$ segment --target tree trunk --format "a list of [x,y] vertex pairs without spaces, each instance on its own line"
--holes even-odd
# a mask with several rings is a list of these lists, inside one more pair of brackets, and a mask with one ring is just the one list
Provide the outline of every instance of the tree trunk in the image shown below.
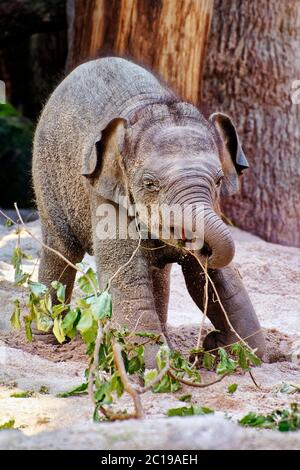
[[136,60],[140,63],[150,67],[158,73],[185,99],[197,103],[200,91],[200,86],[213,4],[213,0],[81,0],[68,0],[69,31],[69,50],[67,68],[71,69],[86,59],[107,55],[118,55]]
[[231,115],[236,122],[244,149],[251,166],[244,176],[242,194],[236,196],[224,204],[225,213],[239,226],[261,236],[269,241],[290,245],[300,246],[300,159],[299,155],[300,143],[300,105],[293,104],[291,99],[293,81],[300,78],[300,0],[215,0],[213,17],[203,81],[203,98],[212,111],[221,110]]

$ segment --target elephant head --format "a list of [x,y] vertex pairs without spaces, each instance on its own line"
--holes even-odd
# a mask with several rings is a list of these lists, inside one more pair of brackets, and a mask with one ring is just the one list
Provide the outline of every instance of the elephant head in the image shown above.
[[[82,174],[89,177],[96,191],[106,199],[118,203],[121,196],[129,196],[136,205],[140,220],[148,226],[149,219],[145,216],[149,207],[167,205],[185,206],[191,210],[192,229],[184,226],[178,227],[176,221],[170,222],[171,234],[166,241],[175,245],[175,238],[180,238],[182,246],[198,239],[198,232],[194,228],[197,212],[201,206],[204,224],[204,245],[194,251],[201,260],[208,255],[208,267],[213,268],[220,268],[229,264],[234,255],[234,245],[230,232],[218,214],[218,203],[220,198],[236,193],[239,189],[240,176],[248,164],[240,144],[236,130],[230,118],[223,113],[214,113],[207,121],[195,107],[188,103],[174,102],[172,103],[160,103],[149,105],[125,117],[113,118],[102,132],[101,138],[95,139],[84,153],[82,164]],[[166,240],[161,234],[159,238]]]

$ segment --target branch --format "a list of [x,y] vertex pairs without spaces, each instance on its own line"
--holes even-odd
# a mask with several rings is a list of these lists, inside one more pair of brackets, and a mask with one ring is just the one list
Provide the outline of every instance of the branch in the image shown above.
[[169,372],[170,366],[169,357],[167,357],[166,361],[166,365],[161,370],[155,379],[153,380],[144,387],[139,390],[140,395],[141,394],[145,393],[150,390],[157,384],[161,381],[165,374],[166,374]]
[[135,414],[130,417],[144,419],[144,412],[139,394],[135,387],[131,383],[128,378],[125,368],[121,352],[122,350],[120,344],[113,342],[112,346],[113,350],[115,366],[119,373],[124,389],[132,398],[134,404],[135,410]]
[[230,329],[237,337],[241,342],[253,352],[255,351],[244,341],[244,340],[237,332],[234,328],[224,307],[222,303],[219,295],[214,283],[206,270],[201,262],[195,254],[189,250],[185,250],[190,253],[197,261],[198,263],[201,267],[204,272],[205,272],[208,279],[209,280],[214,291],[222,311],[228,324]]
[[[205,278],[204,299],[204,310],[200,327],[197,340],[196,349],[200,349],[201,345],[201,338],[205,320],[207,315],[208,303],[209,298],[208,295],[208,284],[209,286],[208,277],[208,270],[207,272],[208,266],[208,259],[206,256],[205,265]],[[193,366],[195,366],[197,362],[197,355],[193,363]]]
[[220,382],[227,376],[230,374],[228,373],[226,373],[219,378],[214,381],[207,383],[200,384],[189,380],[188,379],[180,378],[173,373],[172,370],[169,370],[168,374],[174,379],[184,384],[192,387],[201,388],[205,388]]
[[109,290],[112,282],[119,274],[122,270],[130,264],[140,247],[141,243],[141,237],[139,237],[138,245],[137,246],[134,250],[129,259],[126,263],[119,267],[118,269],[109,280],[107,285],[107,289]]
[[[68,265],[77,271],[81,272],[81,273],[85,274],[82,270],[75,265],[59,252],[56,250],[47,245],[42,241],[35,236],[26,226],[23,220],[16,203],[14,205],[22,227],[24,231],[40,244],[46,249],[54,253],[59,257],[65,261]],[[14,225],[18,226],[18,223],[16,222],[8,216],[0,209],[0,214],[1,214]]]

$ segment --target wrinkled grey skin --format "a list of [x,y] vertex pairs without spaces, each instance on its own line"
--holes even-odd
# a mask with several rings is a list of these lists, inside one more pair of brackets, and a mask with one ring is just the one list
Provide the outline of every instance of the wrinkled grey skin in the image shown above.
[[[260,328],[255,312],[237,271],[231,263],[234,253],[234,245],[229,230],[217,214],[219,197],[237,192],[239,185],[239,173],[248,166],[231,120],[226,115],[214,114],[208,122],[194,106],[183,102],[146,70],[130,62],[117,58],[106,58],[89,62],[79,66],[57,87],[44,108],[35,134],[33,164],[33,179],[37,203],[42,224],[43,242],[59,251],[73,263],[80,262],[86,252],[95,255],[100,286],[105,286],[108,280],[130,257],[137,245],[138,240],[100,240],[96,234],[98,205],[105,202],[113,203],[120,211],[119,196],[128,195],[137,205],[166,202],[170,204],[197,202],[205,205],[205,241],[209,255],[209,273],[216,286],[232,324],[240,336],[249,337],[248,342],[262,356],[265,346]],[[181,265],[189,293],[199,307],[203,308],[204,275],[196,259],[183,248],[167,246],[160,240],[144,240],[133,261],[112,281],[113,317],[116,324],[144,330],[167,333],[166,328],[171,263],[176,262]],[[75,272],[53,253],[43,249],[38,279],[48,286],[53,279],[60,279],[67,287],[67,296],[71,296]],[[211,287],[208,316],[218,332],[210,333],[205,340],[205,347],[209,349],[233,342],[236,338],[230,328],[218,303],[213,301]],[[204,260],[203,250],[194,253],[200,260]],[[143,223],[143,212],[138,215]]]

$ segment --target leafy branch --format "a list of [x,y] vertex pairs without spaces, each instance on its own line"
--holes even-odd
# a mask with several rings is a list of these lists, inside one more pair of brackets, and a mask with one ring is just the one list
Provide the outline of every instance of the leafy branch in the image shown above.
[[[42,332],[52,332],[60,344],[67,339],[71,340],[79,334],[86,345],[89,361],[86,373],[86,383],[59,396],[65,397],[87,392],[94,404],[94,417],[96,421],[105,418],[110,420],[136,418],[143,418],[145,415],[140,396],[150,390],[155,393],[176,392],[183,384],[192,387],[204,388],[214,385],[239,368],[249,371],[251,366],[261,364],[259,359],[242,338],[228,349],[218,348],[215,355],[203,350],[200,343],[202,324],[196,347],[192,352],[197,358],[193,363],[184,358],[178,351],[171,351],[164,343],[160,346],[156,357],[157,369],[145,370],[144,349],[147,344],[161,344],[160,336],[149,332],[138,332],[136,327],[130,332],[125,328],[117,330],[112,323],[112,298],[110,292],[111,282],[133,259],[140,247],[141,237],[134,251],[126,263],[119,268],[109,281],[105,289],[100,291],[95,271],[81,263],[75,266],[57,252],[41,242],[27,229],[16,206],[17,213],[23,230],[41,243],[44,248],[53,251],[64,260],[67,264],[81,273],[77,283],[82,295],[73,306],[66,300],[66,287],[59,280],[52,282],[51,287],[56,292],[56,300],[53,304],[49,290],[45,285],[31,280],[31,275],[22,271],[22,261],[27,256],[21,250],[19,237],[12,261],[15,268],[18,285],[26,285],[29,293],[24,315],[19,301],[15,300],[15,305],[10,324],[15,328],[21,328],[23,323],[27,339],[32,342],[32,323]],[[112,407],[125,391],[132,399],[134,411],[130,414],[126,411],[115,411]],[[217,378],[211,382],[203,383],[199,370],[195,366],[197,361],[197,366],[216,372]],[[206,277],[205,298],[205,306],[208,301],[208,283],[212,281],[207,274],[207,262],[204,268]],[[130,376],[143,381],[143,386],[137,385]]]

